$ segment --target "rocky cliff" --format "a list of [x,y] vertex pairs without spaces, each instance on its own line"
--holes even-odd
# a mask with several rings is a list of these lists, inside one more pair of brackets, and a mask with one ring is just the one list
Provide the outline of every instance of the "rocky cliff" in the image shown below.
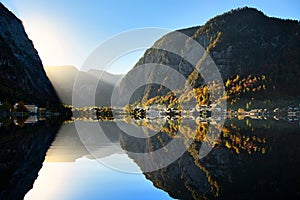
[[14,102],[21,100],[38,103],[53,102],[60,102],[43,68],[41,60],[39,57],[38,53],[34,47],[32,42],[28,37],[20,20],[0,3],[0,71],[1,69],[0,78],[1,79],[0,86],[0,91],[1,101],[7,98]]
[[[198,42],[207,51],[214,61],[222,76],[223,80],[237,76],[246,77],[249,75],[255,76],[266,75],[270,83],[268,89],[271,96],[279,96],[294,97],[300,95],[300,90],[298,86],[300,83],[300,26],[298,21],[294,20],[286,20],[268,17],[261,12],[253,8],[245,8],[234,10],[215,17],[202,26],[195,27],[179,30],[179,32],[184,33]],[[181,57],[170,52],[160,49],[165,45],[170,45],[175,42],[170,40],[171,33],[166,35],[156,42],[152,48],[148,49],[133,69],[148,63],[157,63],[167,65],[181,73],[187,78],[192,72],[194,68],[191,64]],[[148,99],[155,96],[165,94],[168,90],[158,85],[153,85],[150,87],[143,87],[138,91],[139,95],[134,96],[132,100]],[[197,78],[195,86],[197,87],[203,83],[202,78]],[[126,75],[130,78],[131,71]],[[184,45],[181,50],[184,54]],[[149,79],[156,75],[152,74]],[[188,44],[188,39],[185,44]]]

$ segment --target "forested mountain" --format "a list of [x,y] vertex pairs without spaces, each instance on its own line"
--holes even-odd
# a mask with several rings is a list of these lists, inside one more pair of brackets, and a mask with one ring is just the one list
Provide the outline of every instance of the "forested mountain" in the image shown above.
[[[233,80],[238,76],[240,80],[247,79],[250,74],[252,78],[259,77],[265,77],[267,81],[267,86],[263,98],[296,97],[300,95],[300,26],[298,21],[294,20],[287,20],[270,17],[253,8],[244,7],[240,9],[234,10],[210,19],[205,25],[179,30],[179,32],[186,34],[198,42],[209,54],[218,68],[225,83],[229,79]],[[170,41],[171,33],[164,36],[155,43],[152,48],[148,49],[144,55],[130,72],[125,76],[123,86],[126,82],[126,77],[130,77],[129,83],[132,80],[131,73],[137,68],[144,64],[151,63],[157,63],[166,65],[176,70],[188,78],[194,70],[194,66],[176,54],[160,49],[165,45],[169,45],[177,41]],[[158,85],[149,85],[140,88],[132,98],[132,102],[139,100],[146,100],[154,97],[158,95],[165,95],[169,90]],[[203,84],[203,80],[199,75],[193,87],[199,87]],[[156,72],[154,72],[147,77],[151,83]],[[183,48],[180,50],[185,53]],[[185,44],[188,44],[188,39]],[[165,77],[170,79],[171,77]]]

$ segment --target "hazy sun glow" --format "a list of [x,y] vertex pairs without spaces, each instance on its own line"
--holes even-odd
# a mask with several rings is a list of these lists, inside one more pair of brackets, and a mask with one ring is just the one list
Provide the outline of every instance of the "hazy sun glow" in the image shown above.
[[[44,60],[45,64],[57,65],[61,65],[62,62],[63,64],[65,59],[64,57],[66,49],[64,47],[67,45],[56,29],[49,23],[45,20],[40,19],[42,18],[32,18],[26,19],[26,17],[23,21],[26,31],[31,40],[33,40],[33,43],[38,52],[40,56],[40,57],[46,59]],[[46,63],[49,62],[51,63]]]

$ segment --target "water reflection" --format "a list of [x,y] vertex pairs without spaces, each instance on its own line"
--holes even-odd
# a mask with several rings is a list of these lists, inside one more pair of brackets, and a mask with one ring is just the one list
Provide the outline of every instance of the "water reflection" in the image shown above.
[[[119,144],[120,131],[116,130],[112,122],[101,122],[101,126],[110,130],[109,140],[102,134],[102,142],[97,144],[90,141],[89,145],[91,145],[97,153],[97,157],[91,156],[82,144],[75,127],[74,123],[68,123],[63,125],[59,131],[54,141],[47,152],[46,158],[40,171],[39,176],[35,182],[33,189],[26,194],[25,199],[87,199],[166,199],[170,199],[168,194],[154,187],[150,181],[146,180],[143,174],[129,174],[114,170],[102,163],[111,163],[124,166],[128,169],[139,170],[138,166],[127,155],[123,150],[116,151],[114,146]],[[90,127],[98,124],[98,122],[82,122],[84,127]],[[92,135],[97,133],[86,133]]]
[[[68,123],[63,125],[57,135],[55,140],[52,144],[47,153],[45,162],[75,162],[79,158],[86,157],[91,159],[95,159],[83,145],[75,127],[74,123]],[[95,141],[89,141],[89,147],[93,146],[93,151],[99,152],[97,158],[101,158],[109,156],[113,154],[122,153],[122,151],[118,151],[112,146],[119,145],[118,141],[120,133],[111,130],[110,139],[109,141],[105,136],[98,133],[97,134],[101,139],[101,143],[92,143]],[[86,130],[91,130],[86,127],[90,127],[96,124],[92,122],[82,122],[86,128]],[[110,126],[111,122],[105,122],[105,126]],[[89,138],[89,134],[96,134],[87,131],[87,138]]]
[[9,126],[12,122],[12,119],[3,119],[2,122],[4,122],[2,127],[0,127],[0,199],[22,199],[26,193],[32,186],[33,183],[37,176],[37,174],[41,167],[47,150],[59,128],[59,123],[55,122],[41,122],[34,125],[36,126],[27,125],[22,127],[13,125]]
[[[299,198],[300,193],[298,189],[300,185],[299,181],[300,173],[297,167],[300,163],[300,149],[298,144],[300,140],[298,120],[295,118],[294,122],[288,122],[291,120],[281,120],[277,121],[273,119],[265,120],[262,118],[246,118],[240,119],[234,118],[225,122],[221,135],[213,149],[205,158],[199,159],[199,152],[203,143],[203,138],[207,137],[207,123],[189,123],[190,125],[186,127],[178,126],[174,123],[168,123],[163,132],[161,132],[156,136],[134,145],[132,137],[124,136],[121,141],[124,147],[136,152],[148,149],[154,149],[159,146],[169,142],[170,138],[176,139],[177,128],[183,134],[188,136],[196,132],[195,140],[181,157],[170,165],[156,171],[144,173],[147,179],[151,180],[156,187],[160,188],[169,193],[170,196],[177,199],[243,199],[247,198],[251,199],[258,198]],[[128,155],[143,169],[145,164],[129,152]]]
[[[64,124],[59,130],[59,123],[50,120],[40,121],[34,124],[26,123],[22,127],[15,123],[13,119],[1,119],[2,124],[0,138],[0,173],[0,199],[21,199],[27,192],[26,199],[97,199],[101,198],[110,199],[132,199],[133,194],[137,199],[166,199],[170,198],[183,199],[220,199],[269,198],[299,198],[300,173],[297,167],[300,163],[299,109],[293,108],[288,108],[284,110],[277,110],[271,113],[263,110],[255,112],[229,111],[224,127],[219,127],[212,121],[195,118],[168,117],[163,119],[156,113],[151,113],[151,117],[131,120],[124,116],[101,122],[96,117],[83,119],[79,122],[89,140],[83,142],[93,151],[93,156],[84,146],[73,122]],[[188,145],[183,155],[166,167],[150,172],[145,170],[145,164],[132,153],[139,152],[147,152],[162,148],[171,141],[180,138],[178,132],[182,137],[194,139],[192,143]],[[137,139],[125,133],[118,127],[117,122],[132,128],[138,127],[151,136]],[[213,145],[213,149],[206,157],[199,159],[200,150],[204,140]],[[138,171],[144,174],[130,174],[114,170],[106,166],[121,166],[129,171]],[[221,131],[221,135],[214,135],[209,132],[209,124],[216,130]],[[89,131],[92,126],[101,126],[103,133]],[[95,135],[100,139],[96,141],[92,139]]]

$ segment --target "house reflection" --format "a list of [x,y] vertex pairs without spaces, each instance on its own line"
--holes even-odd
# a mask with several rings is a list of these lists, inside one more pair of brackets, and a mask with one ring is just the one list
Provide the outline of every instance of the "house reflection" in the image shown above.
[[17,117],[13,117],[13,121],[14,125],[19,126],[21,128],[25,126],[26,125],[34,125],[39,122],[44,121],[46,121],[46,117],[39,116],[35,115],[31,115],[29,116]]

